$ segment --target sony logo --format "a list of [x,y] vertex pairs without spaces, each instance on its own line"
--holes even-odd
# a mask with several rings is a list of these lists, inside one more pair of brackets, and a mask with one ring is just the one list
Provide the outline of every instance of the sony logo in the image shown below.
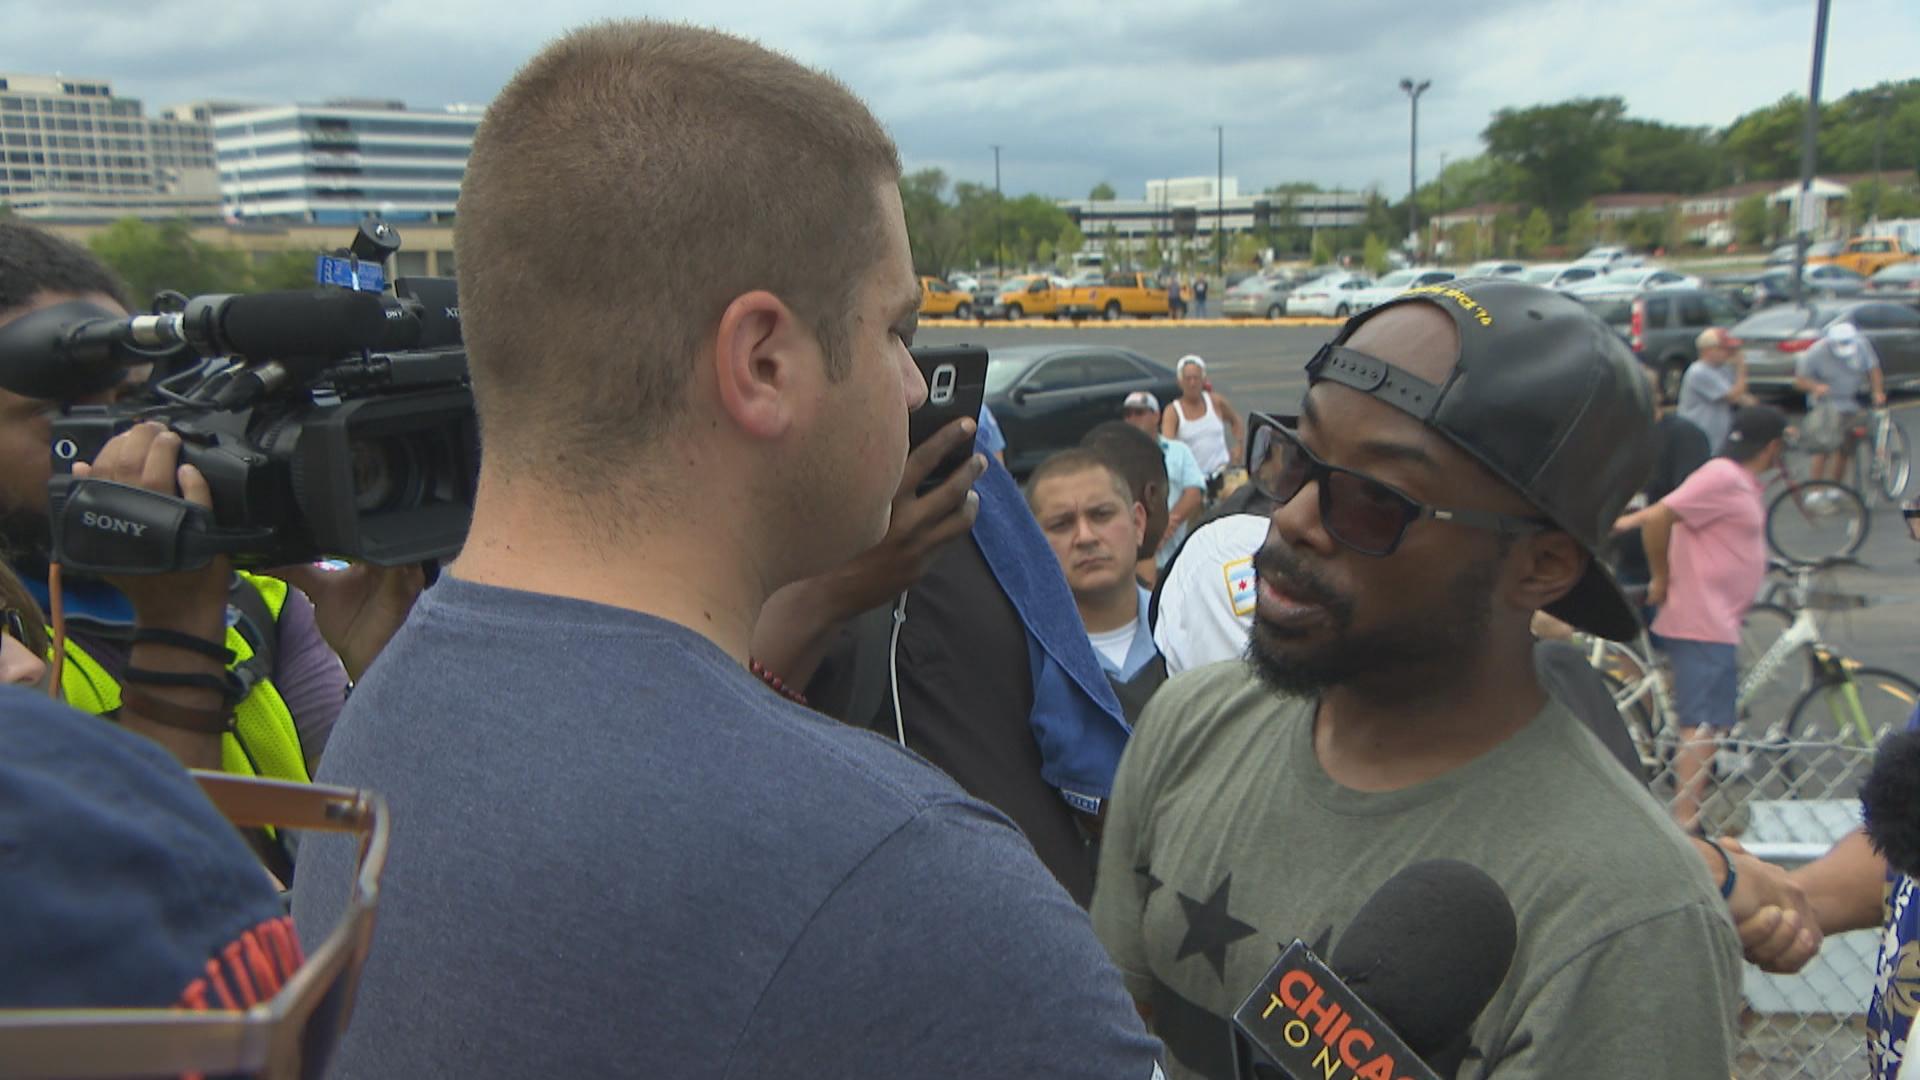
[[107,514],[88,511],[83,511],[82,522],[84,526],[110,532],[126,534],[138,537],[143,535],[148,525],[114,517]]

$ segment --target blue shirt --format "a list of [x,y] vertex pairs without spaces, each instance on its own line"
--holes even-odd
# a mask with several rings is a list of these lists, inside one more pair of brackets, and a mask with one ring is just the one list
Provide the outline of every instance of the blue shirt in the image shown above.
[[[1190,488],[1205,491],[1207,479],[1190,447],[1180,440],[1156,436],[1162,451],[1169,482],[1168,509],[1172,509]],[[1169,563],[1187,534],[1191,522],[1183,522],[1169,532],[1156,556],[1156,564],[1163,568]]]
[[[1915,977],[1915,958],[1920,952],[1920,904],[1916,904],[1916,881],[1889,867],[1888,876],[1890,891],[1885,902],[1883,935],[1876,964],[1874,988],[1867,1015],[1870,1080],[1894,1080],[1905,1055],[1917,1005],[1920,1001],[1920,980]],[[1920,709],[1916,709],[1908,724],[1909,731],[1920,727]]]
[[[1087,920],[1009,821],[900,746],[783,700],[709,641],[682,627],[628,610],[443,577],[424,597],[351,698],[317,780],[382,792],[395,821],[375,940],[333,1077],[665,1076],[676,1077],[1054,1076],[1150,1080],[1157,1054]],[[293,912],[309,950],[339,917],[355,858],[351,843],[315,834],[303,847]]]

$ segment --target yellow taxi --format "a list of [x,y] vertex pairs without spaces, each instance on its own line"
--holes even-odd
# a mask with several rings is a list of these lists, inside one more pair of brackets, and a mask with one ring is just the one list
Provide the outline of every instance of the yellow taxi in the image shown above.
[[973,298],[971,294],[956,288],[936,277],[924,276],[919,278],[921,289],[920,315],[929,316],[949,316],[964,319],[971,318],[973,313]]

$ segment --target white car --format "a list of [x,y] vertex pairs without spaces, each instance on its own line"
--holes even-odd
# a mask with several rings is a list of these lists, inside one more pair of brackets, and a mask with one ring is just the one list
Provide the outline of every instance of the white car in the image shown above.
[[1576,260],[1574,265],[1597,266],[1607,270],[1618,269],[1641,265],[1642,260],[1632,254],[1627,247],[1614,245],[1604,245],[1592,248]]
[[1615,270],[1572,287],[1568,291],[1576,296],[1610,292],[1635,292],[1667,288],[1702,288],[1700,279],[1663,268],[1653,267],[1635,267]]
[[1519,278],[1522,282],[1563,290],[1599,277],[1602,272],[1601,268],[1595,265],[1565,264],[1542,264],[1528,269]]
[[1302,285],[1289,294],[1285,301],[1286,315],[1291,316],[1314,316],[1334,318],[1345,318],[1355,310],[1353,296],[1373,283],[1367,275],[1345,271],[1332,271]]
[[1475,263],[1464,271],[1460,276],[1470,278],[1519,278],[1528,268],[1519,262],[1503,260],[1488,260]]
[[1352,299],[1351,311],[1356,314],[1378,305],[1412,288],[1443,283],[1453,280],[1458,276],[1451,270],[1426,267],[1418,267],[1394,271],[1382,277],[1370,287],[1356,291]]
[[971,275],[959,274],[948,279],[948,283],[956,290],[972,294],[980,289],[979,279]]

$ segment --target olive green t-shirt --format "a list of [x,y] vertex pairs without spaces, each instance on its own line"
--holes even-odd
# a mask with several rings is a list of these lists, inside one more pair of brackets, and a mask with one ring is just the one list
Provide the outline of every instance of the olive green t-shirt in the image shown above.
[[1742,975],[1739,942],[1703,862],[1653,799],[1577,720],[1554,702],[1504,744],[1440,778],[1398,791],[1370,794],[1341,787],[1321,769],[1313,748],[1314,702],[1276,695],[1240,660],[1195,670],[1167,683],[1143,714],[1119,768],[1107,819],[1092,913],[1097,932],[1167,1046],[1174,1077],[1231,1077],[1227,1018],[1294,938],[1306,941],[1323,959],[1362,903],[1397,870],[1427,858],[1453,858],[1481,867],[1503,888],[1517,915],[1519,945],[1505,981],[1474,1024],[1461,1080],[1570,1080],[1631,1077],[1725,1078],[1729,1067]]

